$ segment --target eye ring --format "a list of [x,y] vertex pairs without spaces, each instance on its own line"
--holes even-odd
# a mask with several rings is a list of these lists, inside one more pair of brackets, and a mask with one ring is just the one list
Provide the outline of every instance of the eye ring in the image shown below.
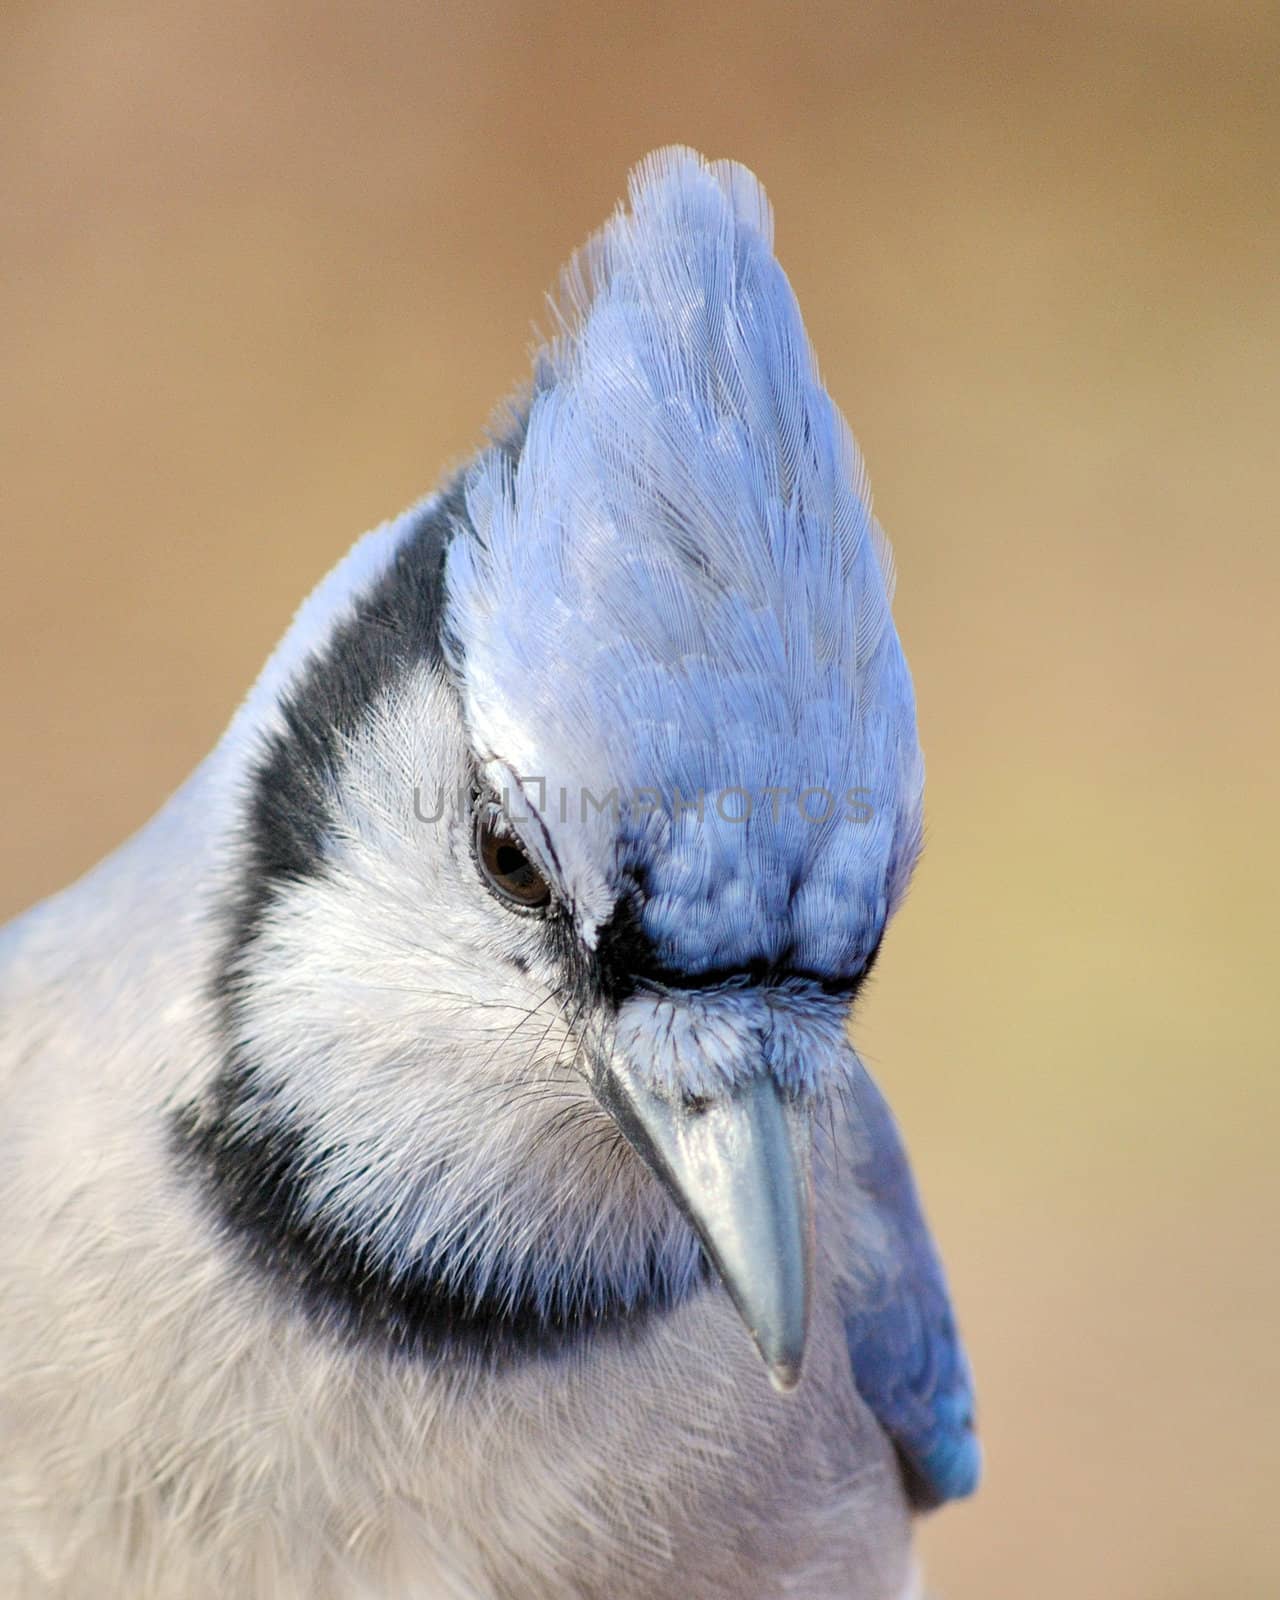
[[518,914],[532,916],[545,916],[552,904],[551,887],[512,829],[500,806],[494,800],[481,800],[475,808],[472,841],[472,852],[482,883],[506,908]]

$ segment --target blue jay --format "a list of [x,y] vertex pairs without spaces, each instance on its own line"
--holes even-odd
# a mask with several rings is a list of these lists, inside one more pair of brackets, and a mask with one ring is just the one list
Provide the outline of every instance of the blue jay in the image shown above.
[[978,1472],[969,1373],[898,1132],[848,1039],[847,1021],[920,850],[922,777],[911,682],[890,614],[891,566],[851,435],[820,382],[792,292],[774,257],[766,196],[747,170],[675,148],[642,162],[622,208],[567,269],[529,389],[487,448],[441,492],[363,539],[311,596],[216,749],[146,828],[85,878],[5,929],[0,944],[0,1591],[11,1600],[293,1600],[838,1597],[893,1600],[917,1593],[913,1513],[973,1490]]

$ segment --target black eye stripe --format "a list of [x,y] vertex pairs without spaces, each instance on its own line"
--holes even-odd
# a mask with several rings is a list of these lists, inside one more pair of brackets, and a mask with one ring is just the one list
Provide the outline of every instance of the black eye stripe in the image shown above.
[[815,985],[828,995],[852,1002],[870,973],[879,954],[882,938],[855,968],[845,971],[810,970],[795,961],[790,945],[773,960],[760,959],[735,965],[688,970],[663,964],[641,924],[636,897],[623,895],[616,902],[613,915],[600,931],[594,954],[594,970],[599,987],[618,1005],[642,986],[673,990],[701,990],[725,987],[775,987],[792,980]]

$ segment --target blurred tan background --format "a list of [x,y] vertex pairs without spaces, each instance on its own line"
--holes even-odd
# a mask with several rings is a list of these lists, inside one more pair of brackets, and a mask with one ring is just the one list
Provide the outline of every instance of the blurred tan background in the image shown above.
[[780,244],[829,382],[861,440],[900,565],[898,615],[917,680],[930,777],[931,844],[857,1032],[905,1121],[978,1369],[989,1467],[981,1497],[928,1524],[932,1580],[946,1600],[1244,1600],[1280,1593],[1280,1269],[1277,767],[1280,160],[1276,8],[1193,0],[1132,5],[832,4],[727,6],[536,4],[69,3],[5,0],[0,13],[0,404],[4,514],[0,526],[0,914],[59,887],[142,822],[211,744],[305,591],[362,529],[406,504],[474,446],[491,407],[523,373],[526,336],[561,259],[609,212],[636,157],[674,139],[749,162],[770,187]]

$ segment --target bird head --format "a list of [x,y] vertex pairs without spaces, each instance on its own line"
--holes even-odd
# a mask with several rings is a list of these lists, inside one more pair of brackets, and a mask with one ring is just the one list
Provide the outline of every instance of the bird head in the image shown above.
[[810,1298],[812,1107],[850,1072],[846,1017],[919,852],[922,776],[910,679],[890,616],[891,566],[851,435],[820,381],[791,289],[774,256],[768,202],[749,172],[675,149],[653,156],[633,173],[628,203],[572,263],[517,418],[443,493],[364,540],[304,609],[231,735],[245,772],[218,992],[224,1058],[213,1090],[186,1127],[233,1226],[326,1315],[404,1345],[491,1351],[570,1340],[607,1322],[628,1322],[697,1291],[710,1263],[723,1281],[780,1386],[799,1375]]

